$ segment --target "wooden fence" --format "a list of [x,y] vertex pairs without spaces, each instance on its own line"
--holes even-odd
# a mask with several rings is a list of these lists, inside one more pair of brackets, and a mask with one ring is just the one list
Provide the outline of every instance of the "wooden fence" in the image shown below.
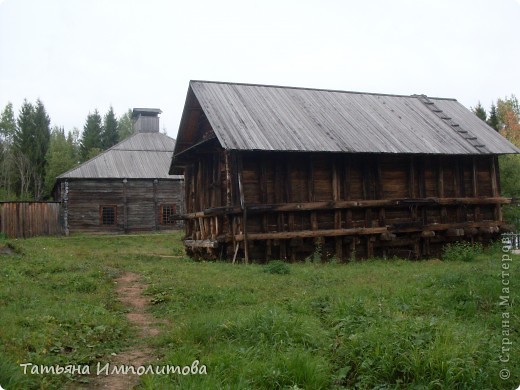
[[61,235],[63,231],[60,215],[61,209],[60,202],[0,202],[0,224],[1,232],[10,238],[25,238],[43,235]]
[[502,237],[508,238],[510,241],[511,249],[516,250],[520,250],[520,233],[507,233],[502,235],[504,236]]

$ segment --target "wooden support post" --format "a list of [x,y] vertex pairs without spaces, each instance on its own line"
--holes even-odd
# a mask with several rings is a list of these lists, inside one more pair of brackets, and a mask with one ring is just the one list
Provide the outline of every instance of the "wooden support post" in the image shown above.
[[[472,161],[472,196],[476,198],[477,197],[479,196],[478,175],[478,171],[477,158],[473,156]],[[480,221],[481,219],[480,212],[480,208],[477,204],[474,208],[474,221]]]
[[376,199],[383,199],[385,198],[384,191],[384,184],[382,176],[380,159],[377,156],[375,159],[375,179],[374,184],[375,182]]
[[232,260],[232,264],[235,264],[236,259],[239,247],[239,242],[236,242],[235,246],[234,255]]
[[385,226],[386,224],[386,219],[385,208],[380,208],[379,211],[379,226]]
[[159,225],[158,221],[159,217],[158,202],[157,198],[158,186],[158,179],[154,179],[153,182],[153,193],[154,213],[154,229],[155,231],[159,230]]
[[[437,179],[437,194],[440,199],[444,198],[444,171],[443,166],[444,162],[442,156],[439,156],[437,162],[438,160]],[[445,206],[442,206],[440,210],[440,217],[441,223],[446,223],[447,221],[447,211]]]
[[203,188],[202,179],[203,169],[203,165],[201,160],[200,159],[198,163],[197,176],[197,180],[196,189],[195,193],[197,197],[197,210],[203,210],[204,208],[204,199],[205,193]]
[[315,199],[314,194],[314,165],[313,156],[311,155],[310,154],[309,158],[307,170],[308,182],[308,201],[313,203]]
[[[309,159],[308,170],[308,202],[315,202],[315,191],[314,164],[314,160],[312,154]],[[310,222],[312,230],[317,230],[318,228],[317,215],[315,211],[310,212]]]
[[245,203],[244,190],[242,182],[242,174],[243,170],[242,161],[242,156],[238,154],[237,158],[238,168],[238,182],[240,202],[241,209],[243,210],[242,221],[242,226],[244,242],[244,249],[245,263],[248,264],[249,262],[249,250],[248,246],[247,223],[247,208]]
[[356,258],[356,251],[357,237],[353,237],[353,238],[350,245],[350,260],[355,260]]
[[127,184],[127,178],[123,179],[123,222],[124,232],[127,233],[128,231],[128,205]]
[[232,199],[231,192],[232,194],[231,183],[231,177],[230,160],[229,153],[228,151],[224,151],[225,163],[226,185],[226,206],[230,207],[232,204]]
[[[233,199],[233,182],[231,176],[232,169],[231,168],[231,156],[229,151],[225,150],[224,153],[224,160],[226,175],[226,206],[229,207],[234,206]],[[235,253],[233,257],[233,262],[234,264],[238,251],[238,242],[234,239],[237,234],[236,225],[236,220],[235,216],[230,217],[228,214],[225,214],[225,221],[227,222],[229,229],[232,233],[233,240],[232,243],[235,249]]]
[[477,197],[479,196],[478,183],[478,172],[477,161],[476,157],[472,157],[472,195],[473,197]]
[[343,178],[344,194],[344,199],[346,200],[350,200],[351,198],[351,161],[349,156],[344,156],[344,168],[343,172],[344,180]]
[[[363,187],[363,199],[371,199],[371,181],[372,183],[371,165],[368,161],[364,161],[363,168],[363,177],[362,181]],[[365,211],[365,221],[364,225],[366,229],[372,227],[372,210],[368,208]]]
[[[333,159],[332,180],[332,189],[333,201],[339,201],[341,194],[341,184],[340,186],[341,178],[341,168],[337,163],[336,159]],[[343,256],[342,245],[343,247],[343,241],[341,237],[335,237],[335,254],[338,260],[341,260]],[[341,229],[341,210],[334,210],[334,229]]]
[[[259,174],[260,182],[260,200],[263,205],[268,203],[267,176],[266,164],[263,162],[259,162],[260,170]],[[271,241],[267,240],[265,244],[265,262],[269,261],[271,254]],[[267,213],[263,213],[262,218],[262,232],[267,233],[268,231],[268,217]]]
[[272,240],[266,240],[266,262],[267,262],[271,259],[272,253]]
[[[409,160],[408,175],[409,197],[413,199],[414,198],[416,197],[415,184],[415,161],[414,156],[410,156]],[[413,206],[410,206],[410,217],[412,221],[416,221],[417,219],[417,208],[415,205],[411,205]]]
[[[381,162],[379,158],[376,158],[376,173],[375,177],[376,189],[376,198],[379,199],[384,199],[384,186],[383,179],[381,171]],[[385,209],[380,207],[379,212],[379,222],[378,220],[379,226],[384,226],[386,225],[385,216]]]
[[[295,231],[294,214],[295,213],[290,213],[288,216],[288,230],[291,231]],[[291,262],[295,262],[296,260],[296,253],[293,247],[289,245],[290,257]]]
[[415,259],[421,258],[420,257],[421,253],[420,248],[420,238],[415,238],[414,241],[413,247],[413,251]]
[[284,168],[282,171],[283,176],[282,179],[284,191],[283,194],[283,201],[284,203],[288,203],[292,201],[293,193],[292,195],[291,180],[291,167],[290,158],[286,158],[285,160],[284,158]]
[[[426,198],[426,185],[425,172],[426,166],[424,156],[417,159],[418,178],[419,198]],[[424,225],[427,224],[427,217],[426,208],[423,206],[421,206],[421,220]]]
[[371,176],[370,167],[367,161],[363,161],[363,168],[362,166],[363,174],[362,181],[363,199],[370,199],[370,184]]
[[408,176],[409,196],[410,198],[414,198],[416,197],[415,188],[415,169],[414,162],[415,164],[414,157],[410,155],[409,163]]
[[367,236],[366,238],[366,242],[367,258],[370,258],[374,256],[374,246],[372,236]]
[[[493,197],[499,197],[499,182],[498,177],[499,173],[497,167],[497,156],[491,156],[490,167],[492,194]],[[497,204],[494,211],[494,219],[498,221],[502,221],[502,212],[501,205]]]
[[[345,156],[344,161],[344,193],[345,191],[344,199],[348,201],[351,199],[351,160],[349,156]],[[350,228],[353,226],[352,221],[352,210],[347,209],[345,216],[345,227]]]
[[[278,157],[275,162],[274,183],[274,194],[275,202],[284,203],[285,199],[284,193],[286,188],[283,177],[283,171],[284,173],[283,164],[283,159]],[[286,260],[287,255],[286,248],[286,244],[285,240],[280,240],[278,246],[280,259]],[[284,213],[280,212],[277,217],[278,231],[281,232],[285,230],[285,217]]]
[[[463,180],[461,181],[461,173],[460,160],[457,158],[455,158],[454,166],[454,170],[453,181],[455,193],[455,197],[462,197],[464,184]],[[463,214],[462,208],[460,206],[456,206],[456,222],[462,222]]]
[[[283,176],[282,180],[284,184],[284,192],[283,203],[290,203],[295,198],[300,196],[293,193],[291,178],[292,167],[291,160],[290,156],[284,160],[285,163],[283,172]],[[284,241],[283,245],[289,252],[288,254],[291,262],[295,262],[296,258],[296,254],[294,248],[288,245],[287,241]],[[289,232],[294,230],[294,213],[289,213],[287,216],[287,223]]]
[[493,159],[496,173],[497,189],[498,196],[500,196],[501,190],[500,172],[499,167],[498,156],[494,154]]
[[267,172],[266,163],[261,161],[259,162],[260,170],[259,174],[260,182],[260,200],[262,204],[267,204],[268,202],[267,178]]
[[211,196],[210,207],[216,207],[221,205],[219,197],[220,191],[220,157],[218,153],[214,153],[213,156],[212,182],[211,185]]
[[444,176],[443,163],[443,159],[442,157],[438,157],[437,174],[437,193],[439,198],[443,198],[444,196]]

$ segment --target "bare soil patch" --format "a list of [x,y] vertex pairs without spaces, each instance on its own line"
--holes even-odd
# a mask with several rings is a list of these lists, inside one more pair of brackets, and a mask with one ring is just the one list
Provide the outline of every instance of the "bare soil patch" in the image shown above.
[[[110,358],[111,367],[124,365],[137,367],[143,365],[152,364],[156,358],[152,349],[148,348],[142,340],[147,337],[156,335],[161,331],[156,327],[159,321],[145,311],[151,301],[143,295],[146,285],[140,282],[140,275],[132,272],[126,272],[116,279],[117,286],[116,291],[118,298],[130,311],[126,314],[129,321],[138,329],[139,335],[138,342],[129,348]],[[139,381],[139,377],[136,375],[111,374],[98,376],[83,389],[100,389],[123,390],[132,389]]]
[[0,255],[11,255],[15,254],[15,250],[9,245],[0,245]]

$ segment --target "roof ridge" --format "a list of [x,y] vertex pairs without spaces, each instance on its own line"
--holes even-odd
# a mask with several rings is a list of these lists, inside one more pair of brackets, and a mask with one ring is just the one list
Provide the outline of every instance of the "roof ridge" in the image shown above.
[[[117,150],[127,150],[125,149],[120,149],[117,147],[124,143],[139,135],[143,135],[156,137],[159,136],[168,138],[174,142],[177,140],[167,135],[160,132],[137,132],[123,140],[109,148],[107,151],[112,149]],[[130,150],[136,150],[134,149],[127,149]]]
[[156,152],[167,153],[171,153],[174,151],[172,150],[159,150],[141,149],[114,149],[111,151],[120,152],[124,152],[128,151],[132,152],[136,151],[137,152],[151,152],[155,153]]
[[[412,98],[416,96],[422,96],[421,94],[417,95],[417,94],[406,95],[400,94],[378,93],[354,91],[342,90],[319,88],[300,87],[290,86],[275,85],[265,84],[245,83],[235,82],[228,82],[205,80],[190,80],[190,84],[193,83],[206,83],[217,84],[234,85],[247,86],[258,87],[273,88],[294,89],[299,90],[320,91],[327,92],[344,93],[364,95],[382,96],[399,97]],[[454,98],[434,97],[429,97],[429,99],[443,100],[458,101]]]

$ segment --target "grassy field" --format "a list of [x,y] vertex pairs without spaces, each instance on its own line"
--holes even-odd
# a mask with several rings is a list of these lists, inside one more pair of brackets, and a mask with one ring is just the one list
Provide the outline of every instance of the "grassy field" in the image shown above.
[[[126,320],[125,309],[114,297],[114,279],[124,270],[138,272],[147,285],[153,315],[169,322],[158,336],[146,340],[157,352],[159,359],[154,365],[189,365],[196,359],[207,367],[207,375],[146,375],[141,377],[141,388],[213,389],[218,388],[247,389],[411,388],[424,389],[515,389],[520,383],[520,360],[519,311],[516,305],[520,291],[520,257],[514,257],[506,278],[510,283],[510,307],[499,306],[502,284],[500,246],[485,250],[474,259],[443,261],[367,260],[346,265],[306,263],[268,266],[202,262],[193,262],[183,256],[179,233],[136,236],[80,236],[2,241],[12,245],[16,253],[0,256],[0,385],[7,389],[60,388],[71,381],[87,381],[86,376],[56,375],[25,375],[19,364],[29,362],[40,365],[94,365],[131,344],[136,333]],[[510,332],[509,362],[499,362],[505,329]],[[499,375],[502,369],[510,370],[510,378],[504,381]],[[510,315],[507,329],[502,322],[502,312]],[[178,255],[174,259],[160,255]]]

